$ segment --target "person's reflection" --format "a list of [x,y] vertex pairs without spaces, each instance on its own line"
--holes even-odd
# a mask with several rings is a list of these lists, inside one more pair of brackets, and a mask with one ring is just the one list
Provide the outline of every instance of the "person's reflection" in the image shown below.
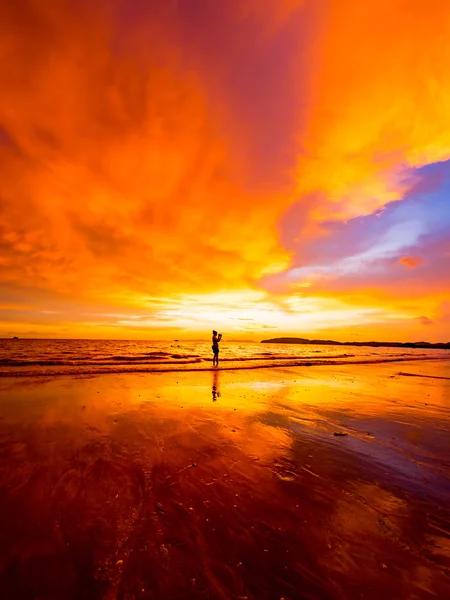
[[218,397],[220,397],[219,384],[219,371],[214,369],[213,373],[212,394],[212,402],[216,402]]

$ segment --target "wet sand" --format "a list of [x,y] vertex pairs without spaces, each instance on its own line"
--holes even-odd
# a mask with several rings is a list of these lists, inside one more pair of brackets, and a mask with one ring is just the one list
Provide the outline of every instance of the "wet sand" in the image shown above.
[[7,599],[229,599],[268,600],[327,599],[450,599],[450,361],[204,372],[134,374],[28,379],[4,378],[0,383],[0,597]]

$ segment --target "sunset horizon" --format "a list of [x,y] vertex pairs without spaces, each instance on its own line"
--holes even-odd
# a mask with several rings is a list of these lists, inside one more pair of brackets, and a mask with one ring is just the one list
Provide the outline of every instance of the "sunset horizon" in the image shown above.
[[[336,342],[339,344],[369,344],[373,343],[380,344],[430,344],[431,346],[441,344],[450,344],[450,341],[443,339],[432,342],[426,339],[416,339],[412,340],[400,339],[391,339],[387,336],[381,339],[374,339],[362,337],[359,339],[348,337],[327,336],[323,335],[317,336],[300,333],[285,332],[274,335],[256,335],[252,338],[236,335],[225,335],[224,341],[231,343],[244,343],[257,344],[275,339],[306,339],[311,341],[326,342]],[[153,343],[162,342],[189,342],[202,343],[209,345],[211,335],[211,331],[205,329],[196,336],[190,334],[189,336],[179,335],[176,337],[167,335],[167,337],[144,335],[140,337],[84,337],[56,336],[52,337],[38,336],[36,337],[25,335],[20,336],[15,334],[7,335],[0,335],[0,340],[10,340],[51,341],[96,341],[143,342]]]

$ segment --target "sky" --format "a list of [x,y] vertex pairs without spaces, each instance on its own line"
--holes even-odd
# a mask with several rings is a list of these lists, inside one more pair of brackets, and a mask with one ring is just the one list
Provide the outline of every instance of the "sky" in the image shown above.
[[412,3],[403,0],[135,0],[0,0],[0,337],[151,339],[199,339],[215,328],[234,339],[260,340],[284,335],[347,341],[450,341],[450,4],[445,0]]

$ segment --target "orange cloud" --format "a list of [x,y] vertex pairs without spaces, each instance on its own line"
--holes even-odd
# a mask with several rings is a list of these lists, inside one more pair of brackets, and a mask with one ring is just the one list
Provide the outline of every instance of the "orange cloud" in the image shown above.
[[446,0],[434,0],[429,3],[409,3],[407,7],[402,0],[382,0],[370,2],[360,2],[353,0],[331,0],[323,14],[322,30],[315,40],[316,68],[312,76],[307,131],[301,135],[302,150],[297,163],[297,197],[315,194],[314,201],[306,208],[310,218],[309,229],[314,232],[314,222],[331,218],[345,219],[373,212],[391,201],[400,199],[413,183],[407,173],[407,169],[450,158],[450,73],[447,67],[450,57],[450,50],[447,41],[450,34],[450,6]]
[[0,279],[13,284],[31,283],[46,289],[92,299],[108,297],[122,303],[135,294],[165,294],[241,286],[286,262],[285,253],[278,248],[274,227],[279,210],[276,195],[254,196],[240,185],[230,140],[226,137],[221,112],[210,101],[203,81],[193,64],[185,63],[183,47],[178,44],[170,10],[158,10],[156,2],[131,29],[121,28],[119,20],[107,3],[100,3],[94,12],[86,3],[76,7],[61,0],[53,0],[44,7],[23,1],[13,4],[2,2],[0,17],[5,34],[1,41],[0,89],[2,98],[0,118],[4,141],[0,148],[2,189],[0,234],[2,247]]
[[[134,317],[158,331],[179,322],[187,329],[194,318],[201,328],[204,309],[215,319],[243,309],[247,319],[257,282],[265,274],[287,269],[290,253],[280,245],[276,224],[295,200],[302,206],[297,220],[301,239],[321,234],[320,221],[367,214],[402,196],[412,183],[407,168],[450,157],[450,82],[448,40],[449,6],[442,0],[407,7],[399,0],[362,3],[351,0],[231,0],[221,3],[199,2],[202,11],[189,15],[193,2],[164,2],[130,3],[123,0],[88,2],[17,0],[0,0],[0,95],[0,289],[8,320],[22,331],[36,331],[46,336],[57,327],[89,332],[135,331]],[[345,327],[371,319],[370,310],[382,304],[382,292],[364,289],[365,305],[355,308],[345,289],[305,280],[301,296],[309,300],[308,312],[296,296],[280,299],[262,295],[255,326],[291,329],[297,323],[312,331],[321,327],[320,314]],[[399,318],[413,319],[413,311],[394,309]],[[400,263],[411,268],[414,257],[405,257]],[[384,319],[392,307],[383,305]]]
[[401,257],[398,262],[403,265],[407,268],[415,268],[422,264],[424,260],[419,257],[411,256],[407,256],[409,257]]

